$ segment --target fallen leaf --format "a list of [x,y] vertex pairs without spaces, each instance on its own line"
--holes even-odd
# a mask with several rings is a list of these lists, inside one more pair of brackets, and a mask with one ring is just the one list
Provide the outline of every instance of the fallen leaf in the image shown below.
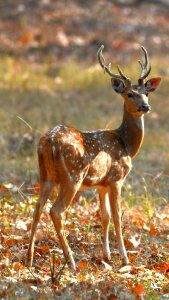
[[133,292],[137,295],[142,295],[143,294],[145,290],[143,285],[139,283],[136,283],[132,288]]
[[78,274],[76,277],[78,282],[85,281],[86,279],[86,275],[82,274]]
[[150,232],[150,227],[149,227],[144,223],[142,227],[142,229],[148,232]]
[[46,252],[50,252],[48,251],[52,248],[50,246],[46,245],[40,245],[42,246],[38,246],[36,249],[36,251],[40,253],[41,254],[45,253]]
[[160,264],[155,264],[155,266],[158,272],[165,274],[165,273],[169,271],[169,263],[158,263]]
[[5,197],[5,199],[11,199],[12,197],[12,195],[10,194],[6,194]]
[[133,267],[130,265],[126,265],[128,266],[124,266],[119,269],[119,272],[122,273],[126,273],[131,271]]
[[18,237],[12,238],[14,237],[10,238],[6,241],[5,240],[5,244],[8,246],[12,246],[10,245],[16,244],[20,242],[21,238],[16,238]]
[[150,228],[150,233],[149,231],[150,236],[155,236],[157,234],[157,230],[154,225],[151,225]]
[[2,185],[7,189],[12,189],[13,188],[13,184],[11,183],[7,183]]
[[106,270],[112,270],[112,266],[107,263],[106,262],[102,260],[101,262],[102,262]]
[[18,262],[15,262],[12,264],[12,269],[15,271],[23,270],[22,271],[25,269],[25,266]]
[[85,261],[80,261],[77,263],[77,267],[79,270],[83,270],[88,268],[88,263]]
[[27,226],[25,222],[21,220],[17,220],[16,223],[16,228],[19,229],[26,231],[27,231]]
[[169,217],[167,216],[163,218],[165,219],[164,220],[168,222],[169,222]]
[[129,240],[133,246],[135,248],[136,248],[140,245],[141,237],[137,238],[135,237],[137,236],[131,236],[131,238]]

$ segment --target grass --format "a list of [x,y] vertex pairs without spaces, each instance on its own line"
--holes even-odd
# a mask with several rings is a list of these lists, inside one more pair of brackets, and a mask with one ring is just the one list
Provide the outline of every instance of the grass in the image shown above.
[[[20,182],[27,181],[36,182],[38,178],[36,151],[37,142],[40,136],[54,126],[61,123],[74,126],[81,130],[90,130],[109,127],[114,129],[121,123],[123,105],[120,97],[112,91],[109,77],[103,73],[100,67],[96,64],[92,66],[85,67],[74,62],[69,62],[59,65],[48,60],[40,65],[33,63],[28,63],[22,59],[18,59],[14,57],[4,56],[0,61],[0,102],[1,108],[0,115],[1,129],[0,136],[1,144],[0,167],[1,181],[10,181],[18,178]],[[143,145],[137,157],[133,161],[134,168],[127,180],[124,195],[128,198],[131,205],[142,202],[140,195],[144,193],[145,187],[152,196],[151,202],[159,203],[163,204],[168,197],[168,190],[167,185],[169,173],[168,130],[169,102],[169,78],[164,74],[162,83],[160,87],[154,94],[150,95],[150,103],[152,106],[152,113],[145,117],[145,136]],[[155,59],[152,63],[152,77],[163,74],[162,61],[160,67]],[[138,68],[134,61],[130,65],[130,70],[125,70],[126,73],[133,78],[137,78],[135,71]],[[127,183],[131,190],[127,191]]]
[[[2,125],[0,134],[1,140],[2,154],[8,158],[4,159],[1,155],[1,172],[7,180],[11,171],[10,169],[8,175],[5,169],[5,162],[10,160],[12,169],[16,160],[16,169],[21,159],[24,164],[24,170],[31,168],[31,172],[33,172],[35,161],[36,144],[39,136],[57,124],[62,123],[69,124],[83,130],[91,130],[99,128],[111,127],[114,128],[120,124],[122,116],[122,102],[119,96],[112,91],[110,80],[102,71],[98,65],[85,68],[77,63],[69,63],[58,66],[46,62],[42,65],[29,64],[22,60],[18,60],[7,56],[0,60],[0,102],[1,106],[0,119]],[[167,149],[169,108],[168,104],[169,92],[168,83],[169,79],[163,76],[163,81],[160,87],[154,94],[150,95],[150,102],[152,106],[152,113],[145,117],[145,139],[141,150],[138,156],[133,162],[139,172],[143,171],[140,177],[155,177],[161,172],[163,172],[162,177],[168,176],[169,156]],[[29,161],[27,154],[27,149],[22,150],[22,138],[25,133],[30,133],[33,137],[33,143],[28,146],[32,148],[33,162]],[[156,62],[152,62],[153,68],[152,76],[161,75],[162,71]],[[134,70],[137,69],[137,65],[133,62],[127,74],[133,73],[132,78],[137,76]],[[18,116],[26,121],[33,128],[31,130]],[[11,156],[14,156],[11,162]]]
[[[0,134],[1,144],[0,169],[1,181],[10,181],[17,178],[21,181],[37,181],[38,175],[37,169],[36,148],[37,142],[41,134],[47,131],[54,126],[61,123],[74,126],[81,130],[90,130],[108,127],[115,128],[120,124],[122,116],[122,102],[119,96],[112,91],[110,80],[103,72],[97,64],[89,67],[85,67],[74,62],[58,65],[47,61],[40,65],[17,59],[14,57],[4,56],[0,61],[0,99],[1,109],[0,114],[1,130]],[[168,133],[168,123],[169,109],[168,102],[169,98],[168,77],[164,76],[161,86],[154,94],[150,95],[150,102],[152,106],[152,113],[145,117],[145,137],[143,145],[137,158],[133,160],[134,169],[127,179],[132,188],[132,194],[135,195],[135,188],[140,193],[144,191],[143,177],[151,192],[153,199],[167,198],[168,194],[167,183],[169,174]],[[161,67],[160,68],[156,61],[152,62],[153,68],[152,76],[161,75],[162,71]],[[125,70],[127,74],[133,78],[137,76],[135,72],[137,65],[133,62],[131,62],[130,70]],[[24,140],[25,133],[31,141]],[[135,197],[131,197],[133,203]]]

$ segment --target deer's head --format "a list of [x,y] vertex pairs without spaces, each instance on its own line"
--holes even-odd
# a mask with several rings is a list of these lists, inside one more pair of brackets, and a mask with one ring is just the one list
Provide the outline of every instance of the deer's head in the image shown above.
[[148,102],[148,94],[156,89],[161,81],[160,77],[153,78],[146,81],[146,79],[150,73],[151,69],[151,64],[149,63],[148,54],[145,48],[142,45],[141,47],[144,53],[145,62],[143,64],[140,60],[139,63],[141,66],[141,72],[140,76],[138,80],[138,84],[132,84],[130,79],[123,73],[119,66],[117,67],[119,74],[114,74],[111,70],[111,62],[106,66],[105,61],[103,54],[104,44],[98,49],[98,59],[101,66],[104,70],[106,72],[111,76],[111,81],[113,89],[118,93],[121,94],[124,100],[124,104],[127,111],[131,114],[140,116],[150,111],[151,108]]

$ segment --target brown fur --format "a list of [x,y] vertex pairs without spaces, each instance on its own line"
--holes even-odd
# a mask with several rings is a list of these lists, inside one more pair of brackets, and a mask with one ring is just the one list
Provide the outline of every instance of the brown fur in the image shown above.
[[108,225],[110,221],[110,208],[114,223],[118,248],[124,264],[129,262],[123,240],[121,226],[121,208],[120,204],[121,198],[121,190],[124,180],[131,169],[131,160],[137,153],[142,143],[144,135],[144,125],[143,116],[150,108],[148,101],[147,93],[159,85],[160,79],[156,78],[148,81],[144,86],[136,85],[126,87],[122,81],[117,79],[111,81],[115,91],[120,92],[124,100],[124,110],[122,123],[116,130],[101,130],[90,132],[81,132],[74,128],[62,125],[55,127],[40,139],[38,147],[38,151],[40,174],[40,195],[35,209],[28,252],[28,264],[32,265],[33,259],[35,235],[36,230],[43,207],[57,185],[59,189],[58,195],[51,209],[50,214],[66,259],[70,262],[72,267],[75,269],[75,264],[72,253],[64,233],[62,221],[64,212],[71,202],[78,191],[97,187],[99,194],[103,229],[104,241],[103,249],[105,257],[109,259],[110,255],[108,232]]

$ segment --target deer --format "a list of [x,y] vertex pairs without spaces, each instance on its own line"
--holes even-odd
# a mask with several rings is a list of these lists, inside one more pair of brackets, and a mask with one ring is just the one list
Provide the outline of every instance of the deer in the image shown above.
[[156,90],[162,78],[158,77],[146,80],[151,71],[151,64],[149,61],[147,50],[142,46],[144,62],[138,61],[141,67],[141,71],[138,80],[138,84],[132,84],[131,79],[124,74],[119,65],[117,64],[118,74],[112,72],[111,64],[106,64],[103,54],[104,45],[101,45],[97,53],[98,61],[103,70],[111,77],[111,83],[114,91],[122,96],[123,100],[123,116],[122,121],[119,127],[113,130],[109,129],[101,129],[94,131],[80,131],[73,127],[64,125],[58,125],[40,138],[37,150],[38,154],[40,177],[40,194],[34,211],[27,257],[27,265],[32,266],[33,262],[35,238],[36,229],[45,204],[52,194],[55,187],[58,186],[58,193],[50,210],[50,216],[53,222],[56,233],[66,261],[71,268],[76,270],[76,266],[71,249],[68,243],[64,230],[63,221],[64,213],[75,197],[77,192],[89,189],[97,189],[99,198],[103,233],[103,255],[105,259],[110,260],[111,256],[109,242],[109,223],[112,216],[117,244],[122,265],[128,265],[129,261],[122,234],[121,192],[124,182],[132,167],[132,160],[138,152],[142,144],[144,136],[144,115],[150,112],[151,108],[148,102],[148,94]]

